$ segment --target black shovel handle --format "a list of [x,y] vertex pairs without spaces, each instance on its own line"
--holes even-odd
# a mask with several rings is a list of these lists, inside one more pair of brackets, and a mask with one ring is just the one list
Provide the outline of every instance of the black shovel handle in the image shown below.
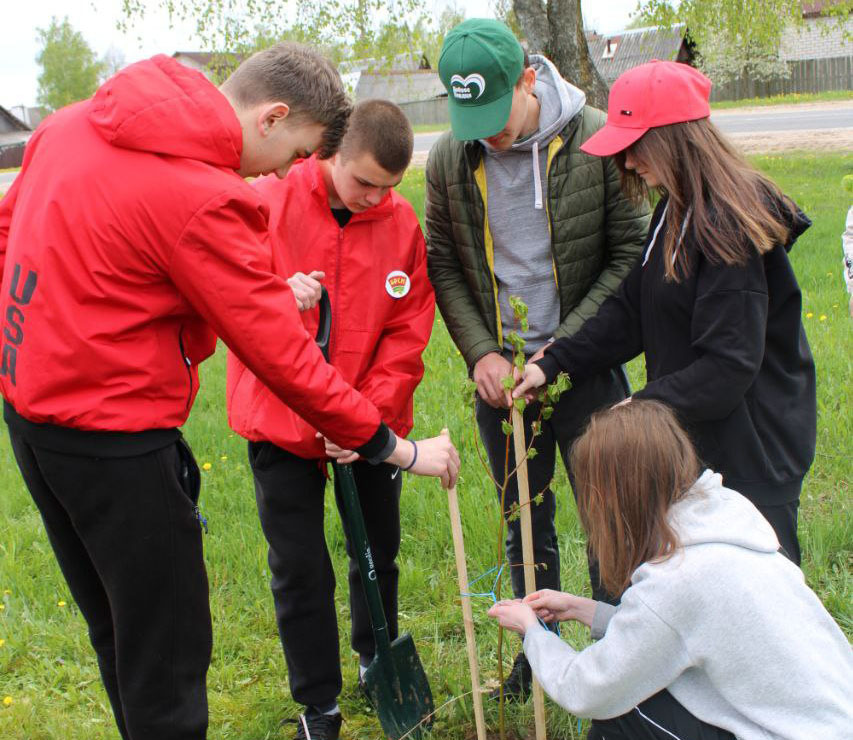
[[[390,658],[390,641],[386,619],[362,511],[351,465],[331,461],[337,483],[341,491],[344,508],[344,524],[356,554],[362,583],[368,607],[376,644],[376,656],[382,663]],[[316,336],[316,342],[328,363],[329,359],[329,345],[331,330],[331,305],[327,289],[323,286],[319,306],[319,321]]]
[[331,322],[332,318],[331,305],[328,293],[326,287],[321,285],[321,296],[319,304],[319,320],[315,340],[323,355],[327,362],[329,361],[329,349],[331,330]]

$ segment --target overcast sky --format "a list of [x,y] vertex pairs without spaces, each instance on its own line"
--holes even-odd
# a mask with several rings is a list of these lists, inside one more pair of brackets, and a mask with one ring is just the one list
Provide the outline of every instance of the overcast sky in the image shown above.
[[[127,35],[116,30],[122,0],[99,0],[97,11],[91,0],[32,0],[21,2],[14,0],[0,0],[0,17],[4,18],[7,31],[0,46],[0,105],[7,107],[24,104],[36,105],[37,81],[40,70],[34,59],[39,50],[35,29],[48,27],[52,16],[62,17],[67,15],[73,28],[80,32],[98,55],[102,56],[112,47],[119,48],[128,63],[162,52],[170,54],[177,50],[197,50],[199,43],[193,40],[191,23],[169,29],[168,17],[162,12],[150,12],[144,24],[135,26]],[[623,29],[637,5],[637,0],[583,0],[583,10],[587,27],[606,34]],[[456,6],[465,10],[467,17],[493,16],[488,0],[457,0]],[[445,4],[444,0],[433,0],[438,14]],[[158,4],[155,0],[148,0],[149,7]]]

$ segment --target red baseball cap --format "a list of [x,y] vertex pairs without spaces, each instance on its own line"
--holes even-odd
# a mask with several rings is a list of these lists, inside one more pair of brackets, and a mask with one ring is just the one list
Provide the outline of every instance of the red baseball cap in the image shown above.
[[645,134],[650,128],[710,117],[709,99],[712,82],[698,70],[686,64],[668,61],[654,60],[633,68],[620,75],[612,85],[609,96],[607,121],[604,127],[591,136],[580,148],[586,153],[598,156],[609,156],[628,148]]

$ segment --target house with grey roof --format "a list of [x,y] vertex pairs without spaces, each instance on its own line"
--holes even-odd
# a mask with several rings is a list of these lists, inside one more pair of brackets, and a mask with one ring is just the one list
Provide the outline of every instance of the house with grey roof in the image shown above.
[[21,121],[32,130],[34,131],[47,115],[47,111],[44,107],[34,106],[17,105],[8,107],[7,110],[14,116]]
[[[853,90],[853,43],[849,40],[853,32],[853,11],[848,10],[844,0],[801,1],[802,23],[791,23],[783,32],[778,51],[778,58],[786,69],[786,73],[768,78],[752,78],[747,74],[712,89],[712,100],[732,100],[788,94],[805,94],[836,90]],[[846,10],[842,15],[826,15],[836,5]]]
[[802,2],[802,25],[789,25],[783,33],[780,46],[780,58],[787,62],[819,59],[848,58],[853,56],[853,45],[850,40],[853,30],[853,15],[848,15],[841,23],[837,17],[828,16],[824,14],[831,6],[841,4],[836,0],[821,0],[814,2]]
[[0,105],[0,169],[19,167],[22,163],[26,143],[32,133],[32,129]]
[[246,54],[231,52],[205,52],[177,51],[171,55],[183,65],[202,72],[205,76],[214,81],[224,80],[247,56]]
[[622,31],[610,36],[603,36],[591,31],[586,33],[590,57],[607,84],[611,85],[623,72],[654,59],[692,64],[695,56],[694,46],[687,36],[686,24],[677,24],[669,28],[649,27]]
[[440,80],[437,72],[431,69],[403,70],[392,69],[372,72],[362,72],[355,90],[356,101],[372,98],[380,98],[392,101],[400,105],[413,102],[429,100],[439,97],[446,96],[446,91]]
[[414,71],[426,69],[430,69],[430,64],[423,52],[415,50],[398,54],[391,58],[378,57],[374,58],[361,58],[341,61],[337,67],[339,74],[350,91],[356,91],[361,75],[365,73],[376,73],[384,70],[407,71]]
[[421,51],[413,51],[397,55],[391,60],[376,60],[368,59],[342,63],[339,68],[343,76],[349,65],[356,65],[360,70],[360,74],[354,87],[356,101],[372,98],[381,98],[400,104],[429,100],[446,94],[436,71],[431,69],[429,61]]

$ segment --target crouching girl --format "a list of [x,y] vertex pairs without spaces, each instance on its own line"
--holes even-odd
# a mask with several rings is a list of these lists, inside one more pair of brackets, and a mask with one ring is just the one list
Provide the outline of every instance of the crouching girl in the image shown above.
[[[853,723],[853,708],[849,688],[853,683],[853,660],[846,638],[805,581],[802,572],[781,553],[772,527],[748,499],[722,485],[721,477],[709,469],[701,472],[695,449],[671,410],[659,402],[638,400],[597,413],[572,450],[572,463],[578,483],[587,495],[579,500],[579,513],[608,593],[623,593],[619,608],[555,591],[538,591],[520,601],[500,602],[488,612],[503,625],[524,635],[524,651],[542,688],[567,711],[593,720],[589,738],[612,740],[646,738],[705,740],[848,737]],[[579,652],[538,623],[575,619],[591,626],[599,641]]]

